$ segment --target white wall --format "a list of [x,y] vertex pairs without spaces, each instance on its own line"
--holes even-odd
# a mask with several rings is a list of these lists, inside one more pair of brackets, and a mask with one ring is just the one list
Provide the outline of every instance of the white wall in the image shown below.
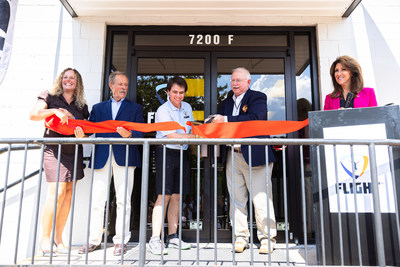
[[14,43],[9,68],[0,89],[2,95],[0,102],[1,123],[6,126],[0,132],[0,137],[41,137],[43,133],[43,122],[33,122],[29,120],[29,112],[35,103],[38,95],[41,91],[51,88],[55,77],[64,69],[68,67],[76,68],[81,74],[84,82],[86,98],[90,106],[100,100],[103,73],[105,41],[105,33],[106,27],[104,22],[81,22],[77,19],[73,19],[62,6],[60,1],[46,0],[36,1],[20,0],[18,5],[14,35]]
[[[17,12],[12,54],[7,73],[3,82],[0,86],[0,123],[1,127],[0,138],[39,138],[43,136],[44,126],[43,121],[37,122],[29,121],[29,112],[37,100],[37,96],[41,91],[51,88],[55,77],[64,69],[68,67],[76,68],[82,75],[89,108],[100,100],[104,65],[105,35],[106,26],[104,22],[82,22],[78,19],[72,19],[59,1],[49,0],[19,0]],[[20,185],[7,191],[7,197],[0,251],[0,264],[13,264],[17,221],[18,217]],[[18,255],[18,262],[31,256],[31,243],[33,239],[33,227],[38,177],[37,175],[25,184],[25,190]],[[12,153],[8,179],[8,184],[22,177],[23,152]],[[39,169],[40,161],[40,151],[29,152],[26,174]],[[3,188],[5,181],[7,154],[1,154],[0,159],[0,188]],[[43,205],[47,191],[46,183],[42,182],[41,208]],[[77,196],[85,196],[85,181],[78,187]],[[78,206],[77,210],[78,218],[81,212]],[[40,215],[38,239],[40,238]],[[79,222],[74,224],[75,230]],[[0,147],[6,146],[0,143]],[[69,229],[69,223],[65,229]]]
[[323,102],[326,94],[330,93],[333,89],[331,79],[329,73],[330,66],[337,56],[342,55],[349,55],[357,59],[360,63],[363,70],[364,82],[365,87],[375,87],[378,103],[378,105],[384,105],[390,103],[400,104],[400,89],[399,91],[400,78],[400,1],[394,0],[363,0],[349,18],[328,22],[320,21],[317,26],[318,51],[319,61],[319,75],[321,107],[323,109]]

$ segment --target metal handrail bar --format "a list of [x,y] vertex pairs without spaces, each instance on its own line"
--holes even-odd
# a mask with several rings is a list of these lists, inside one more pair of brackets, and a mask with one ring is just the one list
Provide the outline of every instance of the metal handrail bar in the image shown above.
[[[21,146],[23,145],[19,145],[17,146],[11,146],[11,151],[16,151],[23,150],[25,149],[25,145]],[[35,149],[40,149],[40,146],[35,144],[29,144],[28,146],[28,150]],[[0,154],[4,153],[8,151],[8,147],[9,146],[0,148]]]
[[383,145],[400,146],[400,140],[394,139],[319,139],[305,139],[263,138],[235,138],[231,139],[221,138],[209,138],[187,139],[166,139],[144,138],[40,138],[36,139],[16,138],[4,138],[0,140],[0,144],[9,144],[13,143],[22,144],[28,143],[43,144],[94,144],[92,143],[101,144],[143,144],[148,143],[149,145],[172,144],[197,144],[220,145],[228,144],[231,145],[237,144],[250,145],[368,145],[372,143],[376,145]]
[[[7,185],[6,189],[8,190],[9,189],[21,183],[22,180],[26,180],[37,175],[40,171],[40,169],[37,170],[29,174],[24,177],[19,179],[8,185]],[[5,189],[5,188],[1,188],[0,191],[1,194]]]
[[[7,186],[6,188],[7,190],[19,184],[24,180],[26,181],[26,180],[35,176],[39,174],[40,170],[40,169],[37,170],[29,174],[24,177],[19,179],[8,185]],[[90,157],[84,157],[83,160],[85,161],[89,161],[90,159]],[[1,188],[0,191],[0,193],[4,192],[5,188]],[[40,148],[40,146],[38,147],[32,148],[35,149]],[[15,150],[19,150],[21,149],[17,149]],[[43,171],[43,168],[42,169]]]

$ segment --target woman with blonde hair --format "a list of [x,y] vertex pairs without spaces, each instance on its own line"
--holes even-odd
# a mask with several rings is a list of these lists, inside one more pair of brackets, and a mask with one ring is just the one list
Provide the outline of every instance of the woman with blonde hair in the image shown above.
[[332,110],[342,108],[350,108],[372,107],[377,106],[376,96],[373,88],[364,87],[364,84],[362,72],[360,64],[354,58],[345,55],[336,58],[336,60],[331,64],[330,73],[334,89],[331,93],[326,96],[325,101],[324,110]]
[[[54,212],[54,202],[57,189],[56,184],[58,179],[57,206],[54,231],[54,243],[57,247],[55,252],[61,253],[68,253],[68,248],[63,244],[62,235],[68,216],[70,210],[73,186],[73,182],[75,151],[75,145],[62,145],[59,170],[59,177],[57,177],[58,159],[58,145],[46,145],[44,151],[43,166],[48,184],[48,193],[45,205],[42,214],[42,225],[43,231],[40,245],[43,256],[49,256],[52,245],[51,242],[51,235]],[[89,115],[88,107],[84,98],[84,89],[81,76],[77,70],[71,68],[67,68],[60,73],[51,91],[45,91],[40,94],[36,103],[30,113],[30,119],[36,121],[42,120],[52,115],[56,115],[60,119],[62,124],[68,123],[68,119],[87,119]],[[75,129],[74,135],[68,136],[63,135],[46,128],[44,133],[44,137],[62,138],[63,137],[75,137],[80,138],[86,136],[80,126]],[[76,172],[76,180],[82,179],[84,175],[83,168],[83,149],[81,145],[78,146],[78,156]]]

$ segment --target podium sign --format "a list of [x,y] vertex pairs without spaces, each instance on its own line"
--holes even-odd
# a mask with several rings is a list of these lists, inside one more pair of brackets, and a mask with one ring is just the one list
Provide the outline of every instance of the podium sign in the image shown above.
[[[354,193],[356,194],[357,202],[357,209],[359,213],[373,213],[372,189],[369,159],[369,151],[367,146],[353,146],[353,160],[352,160],[350,147],[347,145],[336,145],[337,160],[335,163],[334,156],[333,146],[325,146],[325,156],[326,174],[329,198],[329,204],[330,212],[338,212],[338,205],[337,194],[339,195],[340,211],[343,213],[355,213],[355,206]],[[376,146],[376,157],[377,161],[380,205],[381,212],[386,213],[395,213],[395,208],[392,175],[390,171],[388,148],[387,146]],[[329,127],[323,128],[323,135],[325,139],[387,139],[385,124],[374,124],[347,126]],[[336,182],[335,165],[336,163],[338,174],[338,187]],[[353,176],[353,170],[356,182],[354,189]]]
[[[339,223],[342,229],[343,253],[343,265],[378,265],[376,243],[374,232],[374,214],[370,166],[369,146],[355,145],[351,147],[347,145],[336,145],[336,163],[333,145],[320,145],[320,162],[322,197],[322,203],[319,202],[319,184],[316,146],[312,146],[312,164],[314,209],[316,213],[316,225],[317,255],[319,264],[323,263],[322,258],[326,260],[327,265],[341,265]],[[309,112],[311,138],[338,139],[367,139],[371,140],[388,139],[400,139],[400,119],[399,106],[389,106],[387,107],[378,107]],[[393,147],[395,172],[391,172],[388,146],[376,145],[375,148],[379,196],[382,218],[386,264],[393,266],[400,266],[399,242],[397,233],[396,210],[396,203],[400,207],[399,148]],[[359,225],[360,249],[358,245],[357,230],[356,222],[358,218]],[[325,249],[325,258],[322,253],[323,244]],[[319,212],[322,204],[322,214]],[[339,210],[341,219],[340,223],[339,221]],[[393,183],[393,174],[396,178]],[[358,258],[361,254],[361,262]],[[355,180],[353,182],[353,171]]]

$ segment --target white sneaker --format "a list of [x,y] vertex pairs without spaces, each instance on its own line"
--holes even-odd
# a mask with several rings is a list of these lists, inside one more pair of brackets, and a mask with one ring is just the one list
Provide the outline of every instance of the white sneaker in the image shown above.
[[176,233],[167,236],[166,246],[174,248],[179,249],[179,242],[181,242],[181,250],[187,250],[191,248],[191,246],[190,244],[185,242],[182,240],[180,241],[177,234]]
[[161,255],[162,251],[165,256],[166,254],[167,256],[168,252],[167,250],[164,246],[163,252],[162,250],[163,246],[159,237],[151,237],[150,241],[149,242],[149,250],[152,254],[157,255]]

